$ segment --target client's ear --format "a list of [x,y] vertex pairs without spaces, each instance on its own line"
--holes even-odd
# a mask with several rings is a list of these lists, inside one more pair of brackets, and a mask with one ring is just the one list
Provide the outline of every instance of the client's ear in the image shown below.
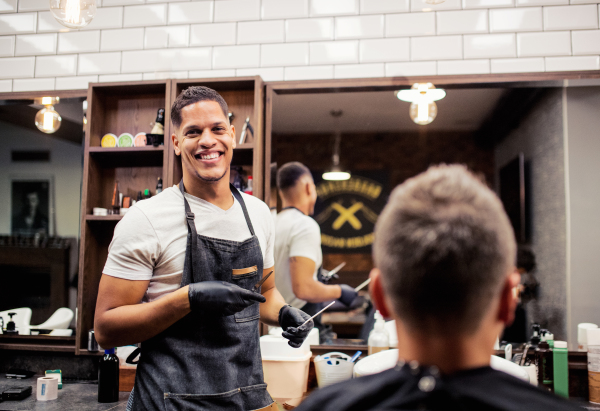
[[383,290],[383,286],[381,280],[381,272],[378,268],[373,268],[370,273],[371,283],[370,281],[369,290],[371,297],[375,304],[376,309],[378,310],[384,318],[391,318],[391,311],[388,306]]
[[521,275],[515,270],[506,277],[500,298],[500,305],[498,315],[498,320],[505,324],[507,326],[511,325],[514,320],[514,314],[518,301],[518,297],[515,291],[515,288],[520,282]]

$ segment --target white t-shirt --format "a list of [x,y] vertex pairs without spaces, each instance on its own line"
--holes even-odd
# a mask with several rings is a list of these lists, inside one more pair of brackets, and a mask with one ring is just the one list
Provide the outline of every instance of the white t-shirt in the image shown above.
[[275,223],[275,260],[276,286],[287,303],[296,308],[302,308],[307,302],[296,297],[293,292],[292,283],[290,274],[289,261],[289,257],[305,257],[315,261],[315,272],[313,276],[316,280],[318,270],[322,264],[321,235],[320,228],[318,224],[315,220],[296,209],[291,208],[282,211],[276,216]]
[[[151,198],[136,203],[116,226],[103,273],[111,276],[129,280],[151,280],[142,302],[150,302],[179,288],[184,266],[188,228],[186,221],[183,197],[178,187],[174,186]],[[251,237],[241,206],[236,199],[230,209],[224,210],[209,202],[186,193],[186,198],[195,217],[197,233],[205,236],[233,241],[243,241]],[[274,267],[273,251],[274,235],[273,221],[268,206],[258,198],[242,193],[250,218],[262,252],[264,268]]]

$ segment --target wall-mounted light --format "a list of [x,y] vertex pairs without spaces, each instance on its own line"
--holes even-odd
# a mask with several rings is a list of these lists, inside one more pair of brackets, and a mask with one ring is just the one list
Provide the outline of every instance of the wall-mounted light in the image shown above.
[[36,103],[44,105],[44,107],[35,115],[35,124],[38,129],[43,132],[49,134],[56,132],[60,128],[62,119],[58,112],[55,111],[53,105],[59,103],[59,97],[43,97],[40,99],[36,99]]
[[343,114],[342,110],[333,110],[329,113],[336,119],[336,125],[335,129],[334,150],[332,158],[332,166],[321,175],[324,180],[333,180],[337,181],[346,180],[350,179],[351,175],[350,172],[343,170],[340,165],[340,157],[339,155],[341,139],[341,133],[339,125],[339,118]]
[[64,26],[71,29],[79,29],[89,24],[95,16],[96,10],[96,0],[50,0],[50,9],[55,19]]
[[443,99],[446,95],[445,90],[436,88],[432,83],[415,83],[410,90],[399,90],[396,95],[398,99],[411,103],[409,114],[411,118],[416,124],[423,125],[431,123],[437,115],[437,105],[433,102]]

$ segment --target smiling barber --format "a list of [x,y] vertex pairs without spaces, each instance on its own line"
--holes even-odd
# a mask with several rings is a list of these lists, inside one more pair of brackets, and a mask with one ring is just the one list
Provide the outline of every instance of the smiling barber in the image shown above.
[[290,345],[299,347],[313,327],[312,321],[300,327],[310,316],[287,305],[275,287],[274,275],[267,279],[259,292],[252,292],[253,286],[273,269],[273,223],[268,206],[256,198],[238,192],[229,182],[231,158],[236,144],[234,126],[229,124],[227,104],[217,92],[205,87],[190,87],[182,92],[172,105],[171,119],[176,132],[171,136],[175,151],[182,158],[183,178],[180,183],[149,199],[136,203],[117,225],[99,287],[95,320],[96,338],[101,346],[107,348],[142,342],[134,389],[127,407],[132,410],[247,410],[276,409],[263,380],[258,321],[281,326]]

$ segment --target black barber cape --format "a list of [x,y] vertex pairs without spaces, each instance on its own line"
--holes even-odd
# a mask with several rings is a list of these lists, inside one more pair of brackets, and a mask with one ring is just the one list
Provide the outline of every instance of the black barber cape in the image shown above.
[[526,411],[583,410],[577,404],[543,391],[535,386],[489,367],[485,367],[458,372],[450,376],[440,376],[435,369],[406,364],[380,373],[351,380],[320,389],[311,394],[295,411],[362,411],[375,410],[380,411],[403,410],[485,411],[489,410]]

